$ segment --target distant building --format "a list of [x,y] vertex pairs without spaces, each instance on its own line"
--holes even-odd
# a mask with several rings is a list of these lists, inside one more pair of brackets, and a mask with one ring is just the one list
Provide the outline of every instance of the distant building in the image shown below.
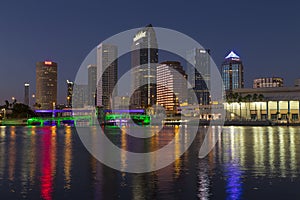
[[113,109],[129,109],[129,105],[130,97],[128,96],[115,96],[114,99],[114,105]]
[[29,106],[29,85],[30,87],[29,83],[25,83],[24,86],[24,104]]
[[225,57],[225,61],[222,63],[221,70],[222,77],[225,89],[226,90],[231,90],[244,87],[244,71],[242,62],[240,58],[237,54],[232,51]]
[[93,106],[97,105],[96,104],[96,96],[97,80],[97,66],[95,65],[88,65],[88,97],[88,105]]
[[82,108],[88,105],[88,97],[87,99],[88,91],[88,85],[84,85],[74,84],[73,89],[72,108]]
[[283,78],[277,77],[272,77],[270,78],[258,78],[253,80],[253,88],[259,88],[276,87],[283,87]]
[[36,103],[40,105],[38,109],[53,109],[57,102],[57,63],[50,61],[46,61],[42,62],[37,62],[36,65]]
[[151,24],[149,24],[144,28],[137,32],[133,39],[132,50],[131,54],[132,80],[132,85],[135,90],[131,98],[131,107],[136,108],[147,108],[148,106],[155,105],[157,96],[156,91],[156,69],[158,61],[158,46],[155,32]]
[[[187,66],[188,78],[194,92],[198,100],[190,99],[189,103],[192,103],[197,102],[201,105],[208,105],[210,102],[209,84],[210,82],[210,50],[208,49],[201,49],[195,48],[187,53],[187,62],[188,60]],[[200,71],[198,70],[196,69],[200,69]]]
[[167,62],[163,62],[157,66],[157,104],[161,105],[168,111],[176,111],[180,104],[185,103],[187,100],[187,76],[180,63],[181,62],[171,61],[165,61]]
[[68,80],[67,81],[67,107],[72,107],[72,103],[73,89],[74,83]]
[[[117,46],[109,44],[100,44],[97,48],[97,106],[102,106],[107,109],[111,108],[113,92],[118,80],[118,55]],[[115,92],[117,92],[117,89],[115,89]]]

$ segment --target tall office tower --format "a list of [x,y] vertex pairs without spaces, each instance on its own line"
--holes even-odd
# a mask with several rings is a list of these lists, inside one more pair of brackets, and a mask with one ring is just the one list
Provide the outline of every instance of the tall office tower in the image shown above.
[[253,80],[253,88],[259,88],[276,87],[283,87],[283,78],[279,77],[265,77],[263,78],[258,78]]
[[77,84],[75,83],[73,87],[73,91],[72,106],[74,108],[82,108],[88,105],[88,97],[87,99],[88,91],[88,85]]
[[244,77],[243,66],[242,62],[240,58],[237,54],[232,51],[225,57],[225,61],[222,64],[221,69],[222,77],[225,89],[226,90],[232,90],[238,88],[243,88],[244,86]]
[[24,86],[24,104],[29,106],[29,83],[25,83]]
[[93,106],[97,105],[96,104],[96,93],[97,77],[97,66],[95,65],[88,65],[88,97],[88,105]]
[[[210,95],[209,91],[210,85],[210,63],[211,65],[210,58],[210,50],[208,49],[200,49],[196,48],[187,52],[187,62],[188,60],[187,66],[188,78],[193,90],[192,90],[195,94],[196,100],[194,99],[189,99],[189,103],[192,103],[197,102],[201,105],[206,105],[210,104]],[[189,96],[192,97],[193,95]]]
[[181,62],[171,61],[165,61],[167,62],[163,62],[157,66],[157,103],[163,106],[164,106],[167,111],[176,111],[177,109],[180,105],[180,103],[185,103],[187,100],[187,75],[183,69],[183,68],[180,63]]
[[132,108],[146,108],[149,106],[156,104],[157,95],[156,92],[156,69],[158,61],[158,46],[155,32],[151,24],[150,24],[138,32],[137,32],[133,39],[131,58],[132,70],[132,87],[135,88],[134,92],[131,98],[131,102],[130,103]]
[[[117,46],[109,44],[100,44],[97,48],[97,106],[102,106],[106,109],[111,109],[112,102],[113,96],[112,92],[113,92],[118,80],[118,55]],[[117,92],[117,88],[116,87],[115,92]],[[101,76],[102,73],[102,78]]]
[[36,65],[36,103],[40,105],[39,109],[53,109],[57,102],[57,63],[49,61],[46,61],[42,62],[37,62]]
[[74,83],[68,80],[66,81],[67,83],[67,105],[68,107],[72,107],[72,103],[73,89]]

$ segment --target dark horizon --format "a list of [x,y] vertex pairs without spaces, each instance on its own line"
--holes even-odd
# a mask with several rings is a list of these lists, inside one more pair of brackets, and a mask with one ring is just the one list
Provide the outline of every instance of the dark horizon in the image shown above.
[[39,61],[50,60],[58,63],[58,103],[65,103],[66,89],[66,79],[73,80],[80,65],[89,52],[104,39],[120,32],[134,28],[142,27],[150,23],[155,27],[163,27],[179,31],[193,38],[206,48],[211,49],[211,56],[219,67],[227,54],[233,49],[241,58],[244,65],[245,87],[252,87],[252,80],[257,77],[274,76],[284,77],[284,86],[292,86],[295,79],[300,77],[300,71],[297,56],[300,51],[300,41],[299,37],[300,29],[297,25],[300,18],[300,2],[287,3],[279,1],[272,1],[272,4],[256,0],[251,2],[242,2],[234,0],[229,3],[221,1],[215,2],[194,2],[189,4],[182,2],[166,2],[152,1],[150,6],[154,9],[143,9],[148,5],[137,1],[127,2],[118,2],[118,6],[113,5],[117,2],[101,2],[97,1],[83,2],[63,2],[59,1],[43,2],[28,1],[24,2],[1,2],[0,7],[0,63],[1,69],[0,104],[4,104],[4,100],[10,100],[13,95],[18,101],[23,101],[25,81],[30,83],[30,95],[35,91],[35,63]]

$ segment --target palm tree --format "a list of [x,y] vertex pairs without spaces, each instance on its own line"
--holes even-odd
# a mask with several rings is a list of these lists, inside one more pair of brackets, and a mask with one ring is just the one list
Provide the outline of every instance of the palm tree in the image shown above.
[[258,96],[258,100],[261,101],[263,101],[265,97],[264,96],[263,94],[259,94]]
[[252,99],[254,102],[257,101],[258,97],[258,94],[254,93],[256,94],[253,94]]
[[[258,97],[258,99],[261,103],[264,99],[264,95],[263,94],[259,94]],[[262,111],[262,107],[261,109],[262,105],[260,102],[260,108],[259,113],[263,112]]]
[[6,109],[8,109],[10,104],[9,105],[9,101],[7,100],[5,100],[5,105]]
[[[247,94],[244,98],[244,101],[248,103],[248,107],[249,109],[248,109],[250,113],[250,103],[250,102],[252,98],[252,95],[251,94]],[[246,118],[247,116],[247,109],[246,110]],[[247,106],[245,107],[247,108]]]
[[[233,93],[232,98],[233,103],[234,102],[238,102],[239,94],[240,93]],[[235,113],[235,110],[233,110],[233,113]]]
[[34,105],[35,109],[37,109],[41,108],[41,104],[40,104],[36,102]]
[[[253,94],[252,98],[253,102],[256,102],[258,100],[258,96],[255,92],[255,94]],[[257,119],[257,114],[256,103],[254,103],[255,109],[255,113]]]
[[[230,105],[228,106],[232,107],[230,106],[233,100],[233,93],[231,92],[229,93],[227,93],[226,96],[226,102]],[[230,110],[230,114],[232,111],[233,110]],[[228,110],[227,111],[228,113]]]
[[239,110],[240,121],[242,118],[242,111],[241,104],[243,101],[243,96],[242,98],[241,94],[238,94],[237,101],[239,104],[239,108],[240,112]]

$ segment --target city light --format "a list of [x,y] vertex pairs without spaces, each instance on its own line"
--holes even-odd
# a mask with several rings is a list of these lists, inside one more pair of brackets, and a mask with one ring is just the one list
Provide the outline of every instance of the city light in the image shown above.
[[45,63],[44,61],[45,65],[52,65],[52,62],[50,61],[45,61]]

